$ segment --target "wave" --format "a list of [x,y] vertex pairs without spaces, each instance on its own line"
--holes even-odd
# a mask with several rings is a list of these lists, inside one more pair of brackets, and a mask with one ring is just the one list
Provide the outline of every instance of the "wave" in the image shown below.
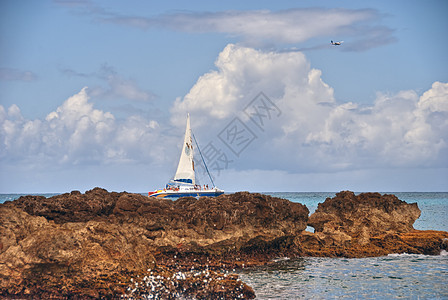
[[290,259],[289,257],[279,257],[271,260],[276,263],[279,262],[291,260]]
[[448,252],[445,250],[441,249],[440,254],[438,255],[432,255],[418,254],[400,253],[388,254],[387,257],[394,258],[414,258],[421,259],[428,258],[432,258],[440,256],[448,256]]

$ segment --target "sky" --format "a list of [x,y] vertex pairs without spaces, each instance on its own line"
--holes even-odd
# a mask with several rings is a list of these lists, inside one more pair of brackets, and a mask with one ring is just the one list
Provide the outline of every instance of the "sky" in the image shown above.
[[[448,191],[448,38],[448,2],[443,0],[316,1],[102,1],[90,0],[18,1],[0,1],[0,193],[58,193],[102,187],[110,191],[148,192],[164,186],[174,176],[185,129],[186,114],[190,114],[193,132],[215,184],[226,191],[338,191],[342,190],[392,192],[405,191]],[[196,154],[196,172],[200,183],[208,183],[202,161]],[[331,45],[330,40],[341,41],[341,45]]]

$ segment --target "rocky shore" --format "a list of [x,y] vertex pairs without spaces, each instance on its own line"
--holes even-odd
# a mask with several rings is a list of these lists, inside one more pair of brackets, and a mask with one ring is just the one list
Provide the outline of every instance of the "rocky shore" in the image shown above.
[[[266,195],[243,192],[211,198],[182,198],[175,201],[149,198],[138,194],[108,192],[104,189],[96,188],[83,194],[77,191],[48,198],[37,196],[26,196],[0,205],[0,297],[8,299],[20,298],[29,299],[42,298],[65,299],[138,299],[148,295],[160,299],[173,299],[180,297],[195,299],[255,299],[255,292],[232,272],[237,268],[270,263],[274,258],[303,256],[348,257],[380,256],[394,253],[412,253],[436,255],[448,247],[448,232],[414,230],[413,223],[421,215],[417,203],[409,204],[392,195],[373,193],[356,194],[348,191],[341,192],[319,204],[317,210],[310,216],[306,206]],[[307,226],[313,226],[315,233],[305,231]]]

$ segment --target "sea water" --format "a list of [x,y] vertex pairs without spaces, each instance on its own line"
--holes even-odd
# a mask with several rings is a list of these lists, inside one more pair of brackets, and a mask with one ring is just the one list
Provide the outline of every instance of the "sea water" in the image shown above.
[[332,299],[336,298],[355,299],[448,299],[448,255],[433,256],[404,254],[394,254],[383,257],[350,259],[342,258],[299,258],[278,261],[268,266],[244,269],[239,272],[241,279],[253,288],[258,299]]
[[[337,298],[350,299],[448,299],[448,253],[441,250],[441,254],[436,256],[405,254],[393,254],[382,257],[349,259],[345,258],[316,258],[312,257],[296,258],[280,258],[270,265],[243,269],[239,271],[241,279],[252,287],[257,295],[257,299],[333,299]],[[421,210],[421,216],[414,224],[414,229],[425,230],[437,230],[448,231],[448,193],[390,193],[395,195],[400,199],[410,203],[416,202]],[[312,214],[317,208],[318,203],[324,202],[327,197],[334,197],[335,193],[269,193],[270,195],[305,204]]]
[[[267,266],[248,268],[238,270],[241,279],[252,287],[257,295],[257,299],[333,299],[337,298],[352,299],[448,299],[448,253],[442,250],[440,255],[433,256],[406,254],[394,254],[382,257],[349,259],[345,258],[278,258],[274,263]],[[420,217],[414,224],[414,229],[425,230],[437,230],[448,231],[448,193],[390,193],[395,195],[400,199],[410,203],[416,202],[422,212]],[[324,202],[327,197],[334,197],[335,193],[292,193],[269,193],[270,195],[283,198],[306,205],[312,214],[320,203]],[[0,202],[17,199],[21,194],[0,194]],[[43,196],[49,197],[55,194],[43,194]]]
[[[411,203],[416,202],[421,211],[421,215],[414,224],[414,228],[420,230],[435,230],[448,231],[448,192],[381,192],[381,194],[392,194],[397,196],[401,200]],[[283,198],[306,205],[310,211],[310,215],[316,210],[319,203],[323,203],[326,198],[331,198],[335,196],[335,193],[331,192],[315,192],[311,193],[301,192],[277,192],[273,193],[265,193],[273,196]]]

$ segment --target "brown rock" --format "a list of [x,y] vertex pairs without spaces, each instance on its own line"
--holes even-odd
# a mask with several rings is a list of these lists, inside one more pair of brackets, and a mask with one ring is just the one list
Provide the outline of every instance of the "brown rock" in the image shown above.
[[129,288],[126,294],[122,296],[122,299],[176,299],[180,298],[185,299],[251,299],[255,298],[255,294],[252,288],[238,279],[238,275],[217,271],[201,265],[196,265],[196,268],[183,269],[182,266],[174,269],[170,267],[160,266],[153,269],[149,270],[147,275],[142,278],[135,278]]
[[286,200],[265,195],[241,192],[229,195],[224,195],[214,198],[203,197],[198,200],[194,198],[183,198],[174,202],[174,210],[180,213],[170,223],[172,224],[168,231],[178,238],[177,243],[187,244],[193,242],[200,246],[206,246],[229,240],[233,242],[243,243],[261,235],[264,239],[271,240],[281,236],[298,234],[305,229],[309,211],[304,205]]
[[[104,189],[96,188],[83,194],[77,191],[49,198],[34,196],[22,197],[15,201],[0,204],[0,296],[31,298],[74,298],[79,299],[104,298],[116,298],[125,293],[130,297],[147,294],[148,290],[136,283],[148,280],[164,288],[164,298],[183,296],[204,299],[212,297],[235,298],[254,298],[253,290],[226,271],[237,267],[264,264],[276,257],[312,256],[351,257],[377,256],[392,253],[410,253],[437,254],[448,247],[448,232],[417,231],[411,226],[421,213],[416,204],[408,204],[391,195],[368,193],[356,196],[351,192],[342,192],[320,204],[308,221],[308,209],[304,205],[273,197],[245,192],[211,198],[181,198],[176,201],[149,198],[138,194],[108,192]],[[304,232],[307,223],[315,228],[315,233]]]
[[13,202],[15,206],[22,209],[31,215],[42,216],[49,220],[54,220],[55,223],[76,222],[86,222],[98,217],[106,217],[110,215],[120,194],[114,192],[110,193],[103,189],[99,188],[95,188],[82,194],[78,191],[74,191],[70,193],[55,196],[50,198],[46,198],[42,196],[23,196]]
[[42,217],[33,216],[11,205],[0,205],[0,236],[4,246],[0,253],[0,294],[19,295],[28,294],[43,297],[64,297],[76,294],[96,297],[113,293],[113,289],[118,286],[124,286],[127,280],[124,274],[140,272],[154,266],[153,249],[145,239],[139,238],[131,228],[125,231],[115,225],[97,221],[57,224]]
[[0,265],[1,276],[0,295],[34,295],[44,297],[68,297],[75,295],[95,298],[114,295],[128,284],[131,277],[142,273],[155,265],[154,253],[181,251],[192,253],[205,253],[224,254],[242,247],[256,237],[271,245],[272,250],[279,249],[281,243],[275,242],[277,238],[297,234],[306,228],[308,210],[304,205],[260,194],[240,193],[212,198],[183,198],[176,201],[149,198],[138,194],[120,193],[110,193],[103,189],[97,188],[82,194],[77,191],[49,198],[33,196],[22,197],[15,201],[0,205],[0,232],[1,236]]
[[413,230],[413,224],[420,215],[420,211],[416,203],[410,204],[400,200],[395,195],[382,195],[378,193],[363,193],[356,196],[353,192],[348,191],[337,193],[335,198],[327,198],[324,203],[320,203],[316,211],[310,216],[308,225],[314,227],[316,232],[321,232],[334,237],[337,243],[342,244],[354,238],[361,244],[368,244],[370,237],[388,232],[403,233]]

